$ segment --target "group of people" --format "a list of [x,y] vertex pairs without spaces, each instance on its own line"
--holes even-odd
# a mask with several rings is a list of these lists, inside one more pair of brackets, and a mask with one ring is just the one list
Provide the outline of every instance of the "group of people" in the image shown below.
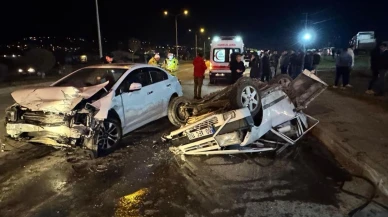
[[[171,53],[168,53],[167,57],[164,61],[161,67],[167,70],[171,75],[176,76],[176,73],[178,69],[179,63],[179,62],[175,56]],[[159,66],[160,55],[158,54],[156,54],[149,60],[148,64],[155,66]]]
[[279,68],[282,75],[283,74],[289,74],[293,78],[295,78],[305,69],[316,72],[317,67],[320,63],[321,57],[317,50],[313,52],[309,51],[305,54],[304,52],[300,50],[296,52],[292,50],[289,51],[285,50],[279,57],[277,51],[270,52],[267,50],[261,52],[260,57],[255,51],[252,55],[250,63],[251,70],[250,75],[251,78],[255,78],[264,81],[268,81],[276,75]]

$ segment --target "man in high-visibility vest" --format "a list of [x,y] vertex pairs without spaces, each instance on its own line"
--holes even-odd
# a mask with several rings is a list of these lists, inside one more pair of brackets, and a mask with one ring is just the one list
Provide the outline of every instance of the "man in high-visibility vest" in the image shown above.
[[149,65],[158,66],[158,62],[160,58],[159,54],[155,54],[154,57],[151,58],[148,63]]
[[179,63],[177,59],[176,59],[172,53],[169,53],[162,67],[166,69],[171,75],[176,76],[176,71],[177,73]]

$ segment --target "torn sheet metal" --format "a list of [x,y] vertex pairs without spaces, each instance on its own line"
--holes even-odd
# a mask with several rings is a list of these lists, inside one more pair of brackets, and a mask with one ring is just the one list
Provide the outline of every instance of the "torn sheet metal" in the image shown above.
[[81,100],[90,98],[92,96],[107,85],[110,82],[105,82],[105,83],[89,87],[80,88],[70,87],[47,87],[35,89],[28,89],[18,90],[11,93],[12,97],[18,104],[31,110],[32,111],[39,111],[61,113],[67,113],[71,111]]
[[103,120],[107,118],[109,110],[112,108],[112,104],[115,94],[112,90],[109,94],[96,101],[91,104],[93,106],[99,110],[95,116],[93,117],[97,120]]

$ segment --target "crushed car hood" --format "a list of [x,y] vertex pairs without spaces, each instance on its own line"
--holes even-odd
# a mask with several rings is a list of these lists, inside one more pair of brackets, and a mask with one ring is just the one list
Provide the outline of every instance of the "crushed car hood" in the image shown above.
[[16,103],[33,111],[41,111],[61,113],[67,113],[74,109],[75,106],[84,99],[88,99],[94,95],[100,90],[106,86],[110,82],[106,82],[98,85],[87,87],[80,88],[76,88],[71,86],[65,87],[52,87],[34,88],[18,90],[11,93],[12,96]]

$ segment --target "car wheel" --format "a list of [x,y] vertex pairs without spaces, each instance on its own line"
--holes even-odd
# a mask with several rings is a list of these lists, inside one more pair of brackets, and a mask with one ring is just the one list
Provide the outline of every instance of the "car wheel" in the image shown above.
[[187,122],[188,117],[182,108],[182,107],[190,101],[183,97],[176,97],[172,99],[171,99],[169,103],[168,110],[168,118],[170,122],[174,125],[179,127],[185,125]]
[[96,142],[98,147],[98,152],[101,153],[109,152],[115,149],[118,145],[121,140],[122,136],[122,129],[119,121],[114,118],[108,118],[103,121],[98,131],[97,140]]
[[293,80],[289,75],[285,74],[279,74],[269,81],[269,84],[279,84],[284,88],[288,88]]
[[231,101],[230,102],[232,106],[234,109],[238,109],[246,107],[250,110],[252,116],[255,116],[260,110],[262,105],[261,104],[261,100],[260,91],[255,82],[248,78],[240,78],[235,85],[237,86],[231,91],[230,96]]

